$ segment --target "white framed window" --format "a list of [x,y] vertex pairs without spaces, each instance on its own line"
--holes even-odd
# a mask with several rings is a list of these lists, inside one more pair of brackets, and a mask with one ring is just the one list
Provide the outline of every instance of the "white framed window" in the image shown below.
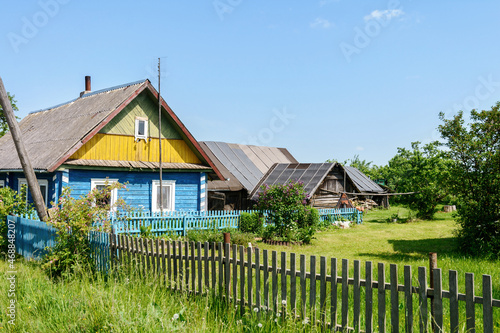
[[0,180],[0,188],[4,188],[5,187],[5,183],[4,180]]
[[135,120],[135,139],[136,141],[142,139],[146,140],[147,142],[148,134],[148,118],[142,117],[136,117]]
[[[48,205],[47,198],[48,200],[48,180],[44,179],[38,179],[38,181],[40,188],[43,200],[46,206]],[[21,187],[24,185],[28,186],[27,185],[27,180],[24,178],[20,178],[18,181],[18,193],[22,192],[21,191]],[[29,194],[29,189],[27,186],[26,195],[26,200],[28,200]]]
[[[110,185],[116,182],[118,182],[118,179],[111,179],[105,178],[107,179],[91,179],[91,190],[96,189],[101,190]],[[114,189],[110,191],[109,195],[102,204],[109,205],[112,211],[116,209],[115,205],[117,200],[118,190]]]
[[[162,180],[163,202],[163,211],[175,211],[175,181],[169,180]],[[153,180],[152,193],[152,211],[156,212],[160,211],[160,180]]]

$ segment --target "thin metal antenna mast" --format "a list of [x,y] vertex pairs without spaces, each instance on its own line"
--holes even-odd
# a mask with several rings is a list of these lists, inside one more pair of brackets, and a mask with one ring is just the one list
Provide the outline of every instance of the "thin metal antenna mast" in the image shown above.
[[163,214],[163,197],[162,174],[162,137],[161,132],[162,134],[162,128],[161,123],[162,125],[161,108],[161,95],[160,90],[161,92],[160,79],[161,75],[160,64],[160,58],[158,58],[158,109],[159,123],[158,127],[159,131],[159,166],[160,188],[159,186],[160,194],[160,213]]

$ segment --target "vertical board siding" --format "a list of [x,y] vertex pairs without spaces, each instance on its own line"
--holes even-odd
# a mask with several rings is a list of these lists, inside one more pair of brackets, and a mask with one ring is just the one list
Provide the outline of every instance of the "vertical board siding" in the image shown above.
[[[116,179],[121,183],[126,184],[126,189],[118,190],[118,197],[122,198],[127,205],[147,211],[151,211],[152,207],[152,188],[153,180],[159,180],[159,173],[147,172],[104,171],[90,170],[82,170],[72,169],[69,173],[69,185],[72,190],[71,195],[75,198],[86,195],[91,189],[91,178],[102,179]],[[199,211],[199,192],[200,172],[173,172],[163,171],[163,180],[167,181],[175,181],[175,206],[178,211]]]

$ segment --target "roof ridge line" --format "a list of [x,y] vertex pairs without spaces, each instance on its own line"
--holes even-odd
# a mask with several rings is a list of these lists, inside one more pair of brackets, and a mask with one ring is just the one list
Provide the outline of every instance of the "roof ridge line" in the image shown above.
[[149,79],[142,79],[144,80],[140,80],[128,83],[115,86],[88,93],[76,98],[66,102],[58,104],[57,105],[42,109],[29,112],[28,114],[34,114],[45,111],[51,110],[65,105],[74,102],[79,99],[102,93],[111,91],[130,86],[136,85],[144,82],[148,80]]

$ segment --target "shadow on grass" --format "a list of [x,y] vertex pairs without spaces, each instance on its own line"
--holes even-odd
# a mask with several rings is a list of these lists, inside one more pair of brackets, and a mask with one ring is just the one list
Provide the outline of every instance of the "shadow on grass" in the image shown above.
[[388,243],[392,245],[394,252],[374,253],[358,253],[358,255],[363,256],[379,257],[380,259],[390,261],[403,261],[428,258],[428,252],[436,252],[440,255],[445,255],[448,257],[461,257],[456,248],[456,238],[452,237],[446,238],[435,238],[412,240],[395,240],[389,239]]

